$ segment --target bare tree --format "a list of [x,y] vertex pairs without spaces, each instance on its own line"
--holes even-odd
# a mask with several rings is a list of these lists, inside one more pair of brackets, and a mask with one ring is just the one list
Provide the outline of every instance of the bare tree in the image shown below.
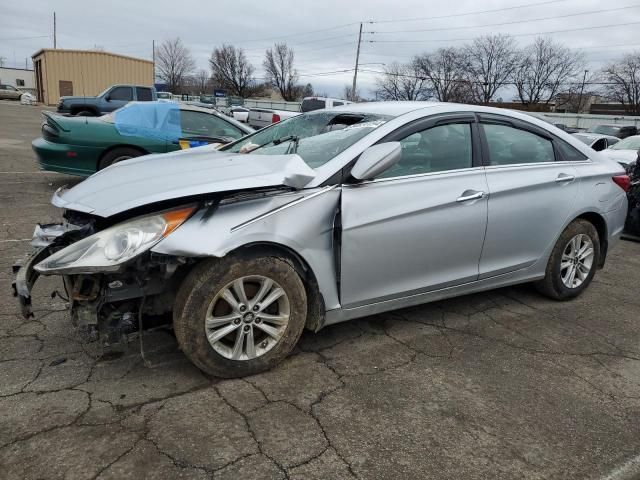
[[526,105],[540,103],[549,103],[564,88],[572,81],[574,81],[583,70],[584,58],[582,54],[575,52],[548,38],[539,37],[533,43],[522,51],[519,61],[513,73],[513,79],[521,102]]
[[384,74],[376,79],[376,97],[383,100],[405,100],[409,101],[418,100],[424,100],[430,97],[430,90],[427,86],[427,79],[421,73],[416,62],[405,64],[400,64],[395,62],[385,68]]
[[465,76],[463,55],[461,51],[453,47],[439,49],[434,52],[417,56],[414,60],[416,68],[420,75],[426,77],[433,91],[433,96],[438,100],[443,102],[464,101],[469,99],[465,98],[468,94],[467,82],[465,80]]
[[360,95],[360,91],[356,88],[355,92],[353,92],[353,88],[352,85],[345,85],[343,91],[343,98],[350,101],[358,102],[362,100]]
[[255,82],[254,73],[254,68],[247,59],[244,50],[231,45],[224,44],[219,48],[215,48],[210,58],[209,62],[211,67],[213,79],[216,85],[228,91],[233,95],[244,97],[248,96],[249,91]]
[[191,74],[195,68],[195,62],[190,52],[184,45],[179,37],[165,41],[157,48],[155,53],[156,61],[156,74],[160,80],[167,84],[168,88],[172,93],[176,93],[184,82],[185,78]]
[[477,37],[471,44],[464,47],[464,58],[461,64],[465,72],[466,78],[474,101],[478,103],[487,103],[491,101],[499,89],[509,80],[517,65],[518,57],[515,43],[511,37],[503,35]]
[[199,69],[191,78],[191,82],[198,92],[199,93],[204,93],[211,84],[211,78],[207,70]]
[[640,52],[636,51],[622,57],[619,61],[612,63],[604,68],[602,73],[606,80],[605,92],[608,97],[615,101],[622,103],[626,111],[633,114],[640,114]]
[[3,67],[6,61],[6,57],[0,56],[0,67]]
[[272,86],[278,90],[285,101],[291,101],[295,100],[297,92],[295,87],[298,79],[298,74],[294,67],[294,51],[288,47],[286,43],[276,43],[273,48],[269,48],[265,53],[265,58],[263,64],[266,74],[267,80]]

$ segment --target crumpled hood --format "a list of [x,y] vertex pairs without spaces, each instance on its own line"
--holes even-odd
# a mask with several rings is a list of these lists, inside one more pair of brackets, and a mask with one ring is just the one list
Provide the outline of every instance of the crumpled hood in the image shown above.
[[151,203],[210,193],[283,185],[299,189],[308,184],[315,176],[315,172],[297,154],[279,155],[239,154],[220,152],[211,147],[200,147],[193,149],[164,154],[150,155],[121,162],[100,171],[68,190],[58,190],[51,201],[56,206],[106,217]]

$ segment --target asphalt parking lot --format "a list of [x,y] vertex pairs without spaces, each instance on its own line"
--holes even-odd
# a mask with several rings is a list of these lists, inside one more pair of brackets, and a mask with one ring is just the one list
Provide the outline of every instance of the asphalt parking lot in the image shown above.
[[223,381],[205,377],[185,359],[169,332],[155,332],[145,337],[147,363],[142,360],[137,342],[120,356],[105,356],[93,345],[83,344],[74,334],[62,299],[49,294],[61,286],[49,278],[38,283],[34,296],[35,319],[23,320],[10,290],[12,262],[27,251],[35,222],[57,221],[59,213],[48,203],[53,190],[78,179],[37,170],[29,142],[39,134],[41,109],[4,102],[0,106],[0,375],[0,478],[105,478],[394,479],[400,478],[503,479],[616,479],[640,477],[640,243],[621,242],[584,296],[569,303],[556,303],[541,297],[529,286],[503,289],[381,315],[326,328],[317,334],[305,333],[295,353],[275,370],[245,379]]

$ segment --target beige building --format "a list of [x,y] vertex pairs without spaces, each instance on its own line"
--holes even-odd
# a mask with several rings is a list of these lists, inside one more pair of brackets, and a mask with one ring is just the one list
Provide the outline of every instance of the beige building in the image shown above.
[[61,96],[78,95],[96,96],[112,84],[132,84],[148,86],[153,86],[154,74],[153,61],[100,51],[69,50],[59,49],[43,49],[32,55],[38,101],[51,105],[55,105]]

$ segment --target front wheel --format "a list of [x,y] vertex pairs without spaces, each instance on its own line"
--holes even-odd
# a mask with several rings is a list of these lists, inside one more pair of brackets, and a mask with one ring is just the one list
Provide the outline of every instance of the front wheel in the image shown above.
[[594,277],[597,266],[600,261],[600,240],[596,228],[589,222],[581,218],[572,222],[562,233],[553,250],[548,262],[544,279],[536,283],[538,290],[545,295],[556,300],[568,300],[581,294],[588,286]]
[[229,378],[250,375],[272,368],[289,354],[299,339],[306,321],[307,301],[304,285],[296,271],[286,260],[276,257],[248,257],[232,256],[227,258],[207,260],[198,265],[185,279],[178,293],[174,307],[174,329],[179,345],[187,357],[202,370],[214,376]]

